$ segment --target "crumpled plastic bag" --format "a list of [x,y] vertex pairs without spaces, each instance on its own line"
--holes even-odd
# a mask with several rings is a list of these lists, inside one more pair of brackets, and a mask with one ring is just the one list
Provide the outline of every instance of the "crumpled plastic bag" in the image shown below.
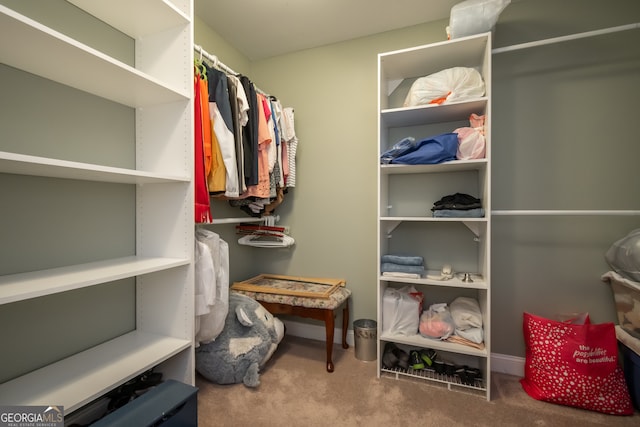
[[453,132],[458,134],[458,146],[456,155],[456,159],[463,160],[480,159],[485,158],[486,152],[486,143],[484,127],[485,116],[472,113],[469,118],[470,126],[456,129]]
[[605,260],[611,267],[615,271],[619,274],[633,281],[640,282],[640,229],[635,229],[622,238],[612,244],[605,255]]
[[477,34],[489,31],[495,26],[501,12],[510,4],[511,0],[466,0],[455,5],[451,8],[450,15],[450,20],[448,30],[451,39]]
[[482,97],[485,93],[485,84],[483,78],[476,69],[468,67],[452,67],[417,79],[412,85],[404,102],[404,107],[408,107],[432,104],[442,104]]
[[445,340],[453,334],[455,330],[455,325],[449,309],[446,303],[440,303],[436,304],[433,304],[420,315],[419,330],[420,334],[426,337],[431,338]]
[[410,336],[415,335],[418,329],[419,321],[423,298],[422,293],[417,291],[414,286],[406,286],[399,289],[389,287],[385,289],[383,297],[383,331],[389,331],[395,334]]

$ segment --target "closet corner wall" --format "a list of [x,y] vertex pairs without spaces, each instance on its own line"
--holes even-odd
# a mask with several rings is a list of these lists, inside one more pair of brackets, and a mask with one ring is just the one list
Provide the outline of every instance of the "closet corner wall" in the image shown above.
[[[2,258],[0,265],[0,336],[3,347],[3,365],[0,369],[0,404],[23,405],[63,405],[66,415],[148,369],[163,373],[163,378],[194,384],[193,337],[193,111],[192,107],[193,69],[193,0],[156,0],[95,2],[91,0],[70,0],[53,5],[61,9],[60,22],[39,22],[37,7],[9,2],[15,9],[0,4],[0,24],[4,33],[0,46],[3,97],[0,148],[0,193],[3,199]],[[135,65],[91,46],[90,38],[76,35],[83,30],[113,32],[114,39],[131,38]],[[75,26],[65,9],[82,22]],[[73,26],[73,38],[64,32]]]

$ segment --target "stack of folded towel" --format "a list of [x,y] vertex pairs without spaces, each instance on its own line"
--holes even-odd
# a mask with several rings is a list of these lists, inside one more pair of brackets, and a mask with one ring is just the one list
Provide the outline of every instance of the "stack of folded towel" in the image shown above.
[[421,278],[425,273],[424,262],[423,257],[418,256],[387,254],[381,257],[381,271],[383,276],[409,278]]

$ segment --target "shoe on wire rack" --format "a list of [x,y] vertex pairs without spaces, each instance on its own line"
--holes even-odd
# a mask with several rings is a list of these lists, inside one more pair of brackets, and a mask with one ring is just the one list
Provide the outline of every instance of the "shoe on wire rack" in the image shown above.
[[393,350],[394,356],[395,354],[398,359],[398,366],[403,369],[405,370],[409,368],[409,354],[403,350],[399,348],[397,348]]
[[419,352],[415,350],[411,350],[409,354],[409,363],[412,369],[417,370],[421,370],[425,368],[425,366]]
[[436,360],[437,354],[435,350],[431,349],[424,349],[420,351],[420,356],[422,360],[424,363],[425,367],[432,367],[435,360]]
[[391,369],[395,368],[398,365],[399,361],[393,351],[397,347],[392,343],[388,342],[385,346],[384,352],[382,358],[382,363],[384,368]]

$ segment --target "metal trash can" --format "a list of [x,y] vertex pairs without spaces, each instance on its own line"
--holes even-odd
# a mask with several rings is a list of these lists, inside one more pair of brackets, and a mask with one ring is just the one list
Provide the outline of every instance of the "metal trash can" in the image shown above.
[[377,357],[377,322],[369,319],[360,319],[355,321],[354,320],[355,354],[356,358],[362,361],[374,361]]

